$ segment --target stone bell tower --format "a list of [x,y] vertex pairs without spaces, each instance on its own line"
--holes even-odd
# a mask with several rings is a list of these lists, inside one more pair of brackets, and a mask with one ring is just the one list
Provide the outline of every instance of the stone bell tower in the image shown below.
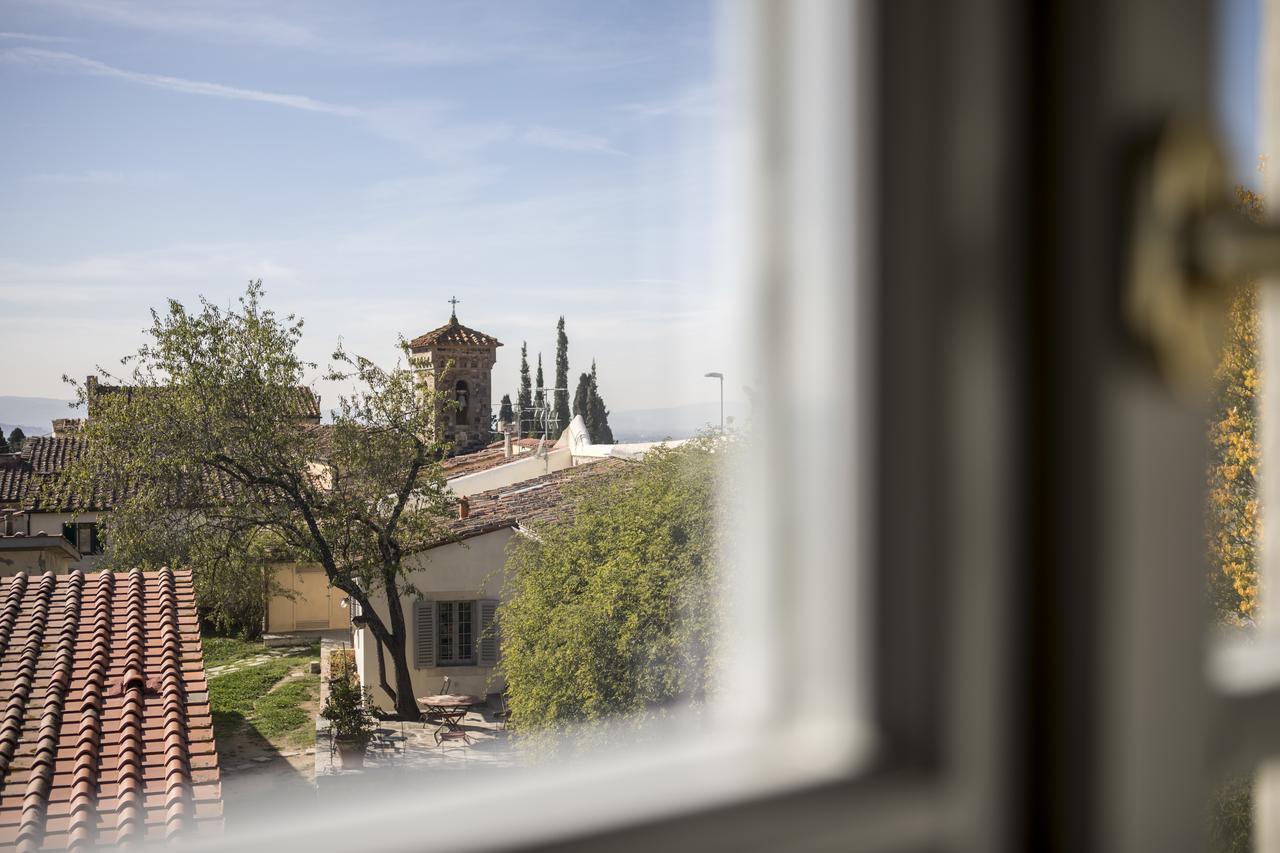
[[445,439],[453,443],[458,454],[482,448],[492,440],[492,369],[496,361],[496,349],[503,344],[496,339],[460,324],[456,314],[457,299],[450,299],[453,309],[448,323],[409,342],[411,362],[427,388],[442,391],[459,404],[456,410],[442,410],[439,415]]

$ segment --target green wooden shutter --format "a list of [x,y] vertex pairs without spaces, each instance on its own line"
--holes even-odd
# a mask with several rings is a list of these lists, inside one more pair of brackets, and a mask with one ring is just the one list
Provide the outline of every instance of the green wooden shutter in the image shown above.
[[497,663],[500,652],[499,638],[496,612],[499,601],[494,599],[477,601],[478,619],[480,629],[478,661],[480,665],[491,666]]
[[435,651],[436,647],[435,638],[435,602],[421,599],[414,602],[414,624],[415,644],[414,665],[418,668],[429,668],[436,666]]

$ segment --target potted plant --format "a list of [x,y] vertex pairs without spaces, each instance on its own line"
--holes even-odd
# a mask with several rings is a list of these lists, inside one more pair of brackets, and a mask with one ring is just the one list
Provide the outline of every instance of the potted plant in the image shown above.
[[334,659],[331,675],[328,681],[329,692],[321,713],[329,722],[331,735],[336,745],[340,764],[344,770],[362,767],[367,746],[376,728],[377,723],[369,691],[361,687],[352,667],[343,662],[341,666]]

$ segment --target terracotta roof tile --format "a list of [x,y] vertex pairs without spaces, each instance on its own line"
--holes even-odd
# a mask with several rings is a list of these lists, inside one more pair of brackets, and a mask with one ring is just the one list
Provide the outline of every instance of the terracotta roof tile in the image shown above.
[[0,696],[7,697],[0,718],[0,847],[20,850],[81,849],[173,839],[222,828],[221,789],[190,573],[163,569],[157,572],[45,574],[34,578],[21,573],[5,580],[0,602]]
[[448,346],[494,348],[503,345],[495,338],[460,324],[454,314],[445,325],[417,337],[408,343],[414,353],[425,348]]
[[483,449],[446,458],[440,464],[446,480],[489,469],[526,456],[527,448],[522,448],[514,452],[512,458],[508,459],[500,442]]
[[508,527],[534,525],[571,520],[576,505],[574,486],[590,477],[609,476],[617,473],[630,463],[619,459],[604,459],[599,461],[564,469],[507,486],[467,497],[468,514],[465,519],[454,519],[449,523],[448,536],[434,545],[468,538]]

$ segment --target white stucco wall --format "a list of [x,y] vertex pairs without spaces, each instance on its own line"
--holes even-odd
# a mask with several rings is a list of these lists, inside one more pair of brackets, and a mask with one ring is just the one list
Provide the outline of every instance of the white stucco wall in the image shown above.
[[[48,535],[60,535],[64,524],[70,523],[85,524],[98,522],[100,517],[105,517],[106,513],[90,512],[73,513],[51,512],[32,512],[27,515],[29,519],[29,535],[34,535],[42,532]],[[77,568],[87,571],[94,571],[99,560],[98,556],[83,553],[80,558],[70,563],[69,568]],[[88,543],[83,546],[87,549]]]
[[[409,557],[405,563],[414,567],[409,578],[423,598],[434,601],[500,599],[502,594],[507,545],[515,534],[511,529],[504,529],[432,549]],[[441,692],[444,677],[450,677],[450,692],[482,696],[501,691],[505,685],[492,666],[465,665],[418,668],[413,666],[415,640],[412,622],[414,597],[403,598],[402,604],[409,631],[407,650],[416,698]],[[367,628],[357,628],[354,632],[357,667],[363,684],[371,689],[375,702],[385,709],[391,709],[390,699],[378,685],[376,642]],[[384,596],[376,595],[374,604],[380,616],[386,616]],[[394,685],[388,658],[388,681]]]
[[0,549],[0,577],[10,577],[23,571],[30,576],[38,576],[49,570],[58,575],[67,574],[72,564],[72,558],[59,548],[47,547],[43,548],[19,549]]
[[451,490],[458,498],[508,486],[570,467],[574,462],[569,448],[551,450],[544,455],[530,454],[495,467],[450,479],[446,482]]

